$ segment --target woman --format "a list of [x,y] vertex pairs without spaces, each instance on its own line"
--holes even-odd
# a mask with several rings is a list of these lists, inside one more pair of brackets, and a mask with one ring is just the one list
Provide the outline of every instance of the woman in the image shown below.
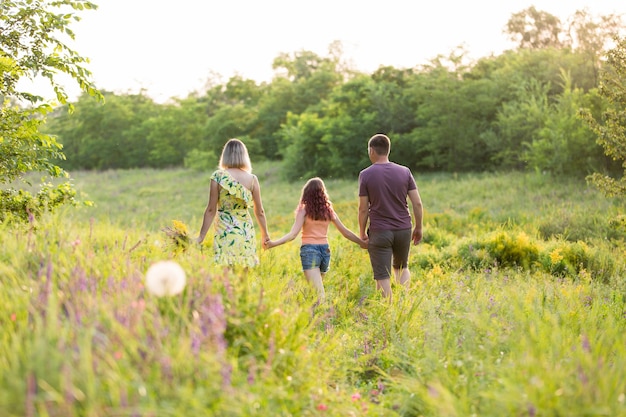
[[283,244],[294,239],[302,229],[302,244],[300,250],[300,254],[303,272],[308,281],[317,289],[320,300],[324,300],[325,292],[322,279],[329,269],[331,254],[328,239],[328,229],[331,222],[344,237],[358,244],[363,248],[367,248],[367,244],[342,224],[338,216],[334,211],[323,181],[316,177],[307,181],[303,188],[299,204],[296,210],[296,216],[290,232],[275,241],[269,240],[264,242],[264,246],[269,249]]
[[262,203],[260,185],[257,177],[251,173],[252,169],[248,152],[244,143],[237,139],[231,139],[225,144],[220,158],[219,167],[211,176],[209,200],[204,213],[203,221],[197,242],[202,243],[211,225],[215,221],[214,249],[216,263],[229,266],[240,265],[247,267],[255,266],[259,263],[254,228],[248,208],[252,205],[257,222],[261,230],[263,242],[269,239],[265,215]]

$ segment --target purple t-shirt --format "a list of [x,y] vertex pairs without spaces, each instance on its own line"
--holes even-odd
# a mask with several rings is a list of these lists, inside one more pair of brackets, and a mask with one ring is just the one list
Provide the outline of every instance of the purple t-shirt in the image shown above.
[[371,231],[408,229],[412,227],[411,218],[407,200],[408,192],[417,188],[415,181],[410,170],[404,166],[391,162],[380,164],[373,164],[359,173],[359,196],[367,196],[369,200],[369,227]]

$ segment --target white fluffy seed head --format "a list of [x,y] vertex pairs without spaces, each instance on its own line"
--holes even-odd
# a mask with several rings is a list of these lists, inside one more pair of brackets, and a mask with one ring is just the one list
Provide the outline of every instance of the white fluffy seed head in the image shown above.
[[170,260],[156,262],[150,266],[145,275],[145,281],[147,290],[154,295],[159,297],[176,295],[183,291],[186,284],[186,275],[183,269],[177,262]]

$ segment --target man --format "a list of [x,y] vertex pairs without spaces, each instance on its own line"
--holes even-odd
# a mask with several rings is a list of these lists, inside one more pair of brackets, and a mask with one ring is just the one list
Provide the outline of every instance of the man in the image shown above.
[[[414,179],[410,170],[406,167],[389,161],[391,142],[385,134],[376,134],[368,140],[368,150],[371,166],[361,171],[359,175],[359,220],[360,238],[368,242],[368,251],[377,287],[387,299],[391,300],[391,267],[393,267],[395,279],[404,286],[408,286],[410,279],[410,272],[408,268],[408,259],[411,240],[415,246],[421,241],[423,211],[421,199]],[[408,208],[407,197],[411,201],[414,223],[414,227],[412,231],[411,215]]]

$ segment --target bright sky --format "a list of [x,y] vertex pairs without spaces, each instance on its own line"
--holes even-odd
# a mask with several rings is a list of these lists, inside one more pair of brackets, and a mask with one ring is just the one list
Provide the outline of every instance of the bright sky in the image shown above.
[[88,65],[98,88],[123,93],[144,90],[158,102],[175,96],[184,97],[189,93],[202,88],[212,76],[221,75],[223,81],[236,74],[259,81],[271,81],[273,74],[272,63],[278,54],[309,50],[321,56],[328,56],[328,46],[336,39],[344,45],[344,58],[350,61],[355,69],[369,73],[384,65],[402,68],[423,64],[439,54],[447,55],[458,46],[464,46],[473,59],[500,52],[513,46],[502,32],[511,15],[532,6],[565,20],[577,10],[586,9],[593,15],[622,14],[626,24],[626,1],[622,0],[439,0],[435,1],[387,0],[378,2],[358,0],[323,0],[305,2],[293,0],[95,0],[99,9],[81,12],[82,21],[72,26],[77,35],[76,50],[91,61]]

